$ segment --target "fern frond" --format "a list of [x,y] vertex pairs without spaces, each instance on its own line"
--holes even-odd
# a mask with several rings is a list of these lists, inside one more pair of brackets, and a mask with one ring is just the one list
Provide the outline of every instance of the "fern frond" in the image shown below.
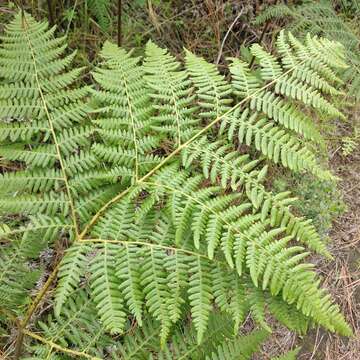
[[211,180],[214,185],[219,177],[222,188],[226,188],[229,183],[233,191],[245,183],[256,186],[266,174],[266,166],[258,171],[256,168],[259,162],[258,160],[249,161],[249,155],[241,155],[230,145],[223,141],[209,142],[207,138],[203,137],[198,140],[191,143],[182,153],[182,161],[185,168],[189,168],[196,160],[200,161],[204,177]]
[[33,169],[36,168],[44,168],[53,166],[57,160],[57,155],[54,148],[51,146],[40,146],[33,150],[24,149],[24,145],[20,144],[16,144],[12,145],[3,145],[0,150],[0,155],[4,158],[8,160],[14,161],[25,162],[28,167]]
[[286,128],[294,131],[308,139],[321,144],[323,140],[318,130],[312,120],[304,114],[291,103],[284,100],[272,93],[266,91],[252,96],[250,103],[250,109],[257,111],[262,112],[268,116],[268,117]]
[[[302,61],[311,69],[317,72],[327,80],[331,83],[343,83],[340,79],[335,73],[327,64],[324,58],[324,54],[317,52],[312,48],[310,49],[294,37],[290,31],[288,35],[289,39],[289,42],[294,49],[296,56]],[[314,52],[316,52],[316,57],[314,53]]]
[[90,268],[91,275],[90,282],[92,290],[92,298],[97,308],[100,318],[106,329],[108,329],[111,334],[122,333],[126,318],[123,309],[123,303],[119,288],[121,283],[116,275],[116,266],[115,255],[117,251],[117,247],[113,245],[104,243],[98,246],[97,253],[91,263]]
[[9,139],[12,142],[18,141],[21,142],[29,142],[36,134],[40,132],[44,133],[44,137],[48,137],[50,129],[49,130],[47,122],[34,121],[30,124],[23,122],[13,122],[9,119],[7,122],[5,117],[5,121],[0,123],[0,141],[4,142]]
[[241,335],[236,336],[232,333],[231,322],[228,316],[215,312],[211,314],[209,321],[209,328],[205,335],[202,343],[198,344],[196,340],[196,332],[193,325],[186,324],[175,329],[165,348],[161,350],[158,342],[154,341],[159,327],[148,319],[142,328],[137,328],[132,332],[131,337],[127,338],[125,344],[120,347],[120,358],[125,360],[130,359],[146,359],[149,352],[153,353],[158,359],[175,359],[184,360],[190,358],[196,360],[207,359],[216,354],[220,348],[228,343],[241,345],[242,359],[248,359],[266,337],[267,333],[263,331],[255,331],[245,336]]
[[[66,168],[67,159],[75,156],[81,148],[89,148],[92,129],[85,119],[89,107],[83,101],[90,88],[72,86],[82,70],[66,71],[76,53],[65,55],[65,38],[53,38],[55,28],[48,30],[46,23],[38,23],[28,15],[19,13],[7,27],[1,48],[1,56],[0,71],[2,75],[1,96],[0,101],[4,106],[0,116],[2,124],[2,141],[1,154],[10,161],[19,161],[24,164],[22,170],[2,177],[2,181],[13,181],[6,196],[0,200],[8,211],[25,214],[38,213],[46,215],[54,215],[69,216],[74,224],[74,232],[78,231],[78,221],[74,201],[69,184],[70,176]],[[17,195],[9,205],[8,196],[13,194],[16,186]],[[17,97],[13,97],[14,93],[22,94],[20,102]]]
[[[322,59],[328,63],[335,60],[335,64],[343,65],[343,54],[345,53],[347,61],[351,67],[342,74],[343,80],[346,80],[349,88],[349,95],[357,98],[359,87],[360,72],[359,71],[359,64],[358,47],[360,39],[350,22],[344,17],[338,15],[330,1],[324,1],[320,2],[316,2],[295,6],[277,5],[269,7],[258,17],[259,23],[271,18],[279,19],[285,16],[290,16],[291,20],[286,29],[292,31],[295,35],[300,36],[307,33],[324,36],[329,39],[337,41],[344,46],[339,60],[337,52],[332,49],[328,51],[325,43],[320,44],[317,42],[315,46],[323,49],[323,53],[328,55],[326,59]],[[307,63],[312,65],[311,73],[315,69],[316,71],[322,69],[316,69],[315,61]],[[326,75],[330,78],[337,80],[329,71]],[[315,73],[312,77],[314,83],[317,77]]]
[[332,175],[318,166],[316,162],[315,156],[312,152],[302,145],[298,138],[287,132],[283,129],[267,119],[261,117],[261,114],[255,113],[251,114],[247,108],[241,115],[237,109],[231,117],[231,124],[228,128],[228,138],[233,140],[235,133],[238,141],[248,146],[252,145],[275,163],[279,163],[285,167],[297,172],[306,169],[310,171],[315,175],[321,178],[328,179],[333,179]]
[[191,82],[188,78],[187,72],[183,70],[179,70],[180,64],[165,50],[160,48],[152,42],[148,42],[146,48],[146,55],[144,68],[147,75],[146,77],[147,83],[150,88],[150,95],[154,102],[153,107],[158,111],[155,118],[159,125],[155,129],[169,134],[175,141],[178,146],[192,136],[199,124],[198,120],[191,117],[195,109],[192,104],[193,96],[191,93]]
[[111,17],[109,13],[109,9],[111,4],[111,0],[90,0],[87,2],[89,9],[90,13],[96,18],[100,26],[103,31],[107,31],[109,28],[111,21],[110,22]]
[[229,67],[232,78],[232,85],[235,91],[233,92],[241,99],[243,99],[251,96],[259,90],[261,86],[261,82],[259,78],[252,74],[250,69],[247,63],[239,59],[235,58],[231,58],[231,63]]
[[167,279],[167,283],[169,287],[170,297],[168,302],[168,306],[171,319],[174,323],[181,319],[182,312],[182,308],[185,301],[182,297],[183,289],[187,288],[187,278],[189,270],[188,267],[191,266],[185,256],[179,252],[175,252],[175,253],[167,257],[165,261],[165,267],[168,274]]
[[283,324],[288,328],[301,334],[306,334],[310,326],[309,320],[305,315],[300,312],[296,310],[295,306],[284,303],[281,298],[269,296],[266,297],[266,302],[268,305],[269,311],[277,320]]
[[0,201],[0,213],[17,214],[25,214],[23,215],[41,213],[49,216],[53,216],[59,213],[67,216],[69,212],[69,202],[63,193],[58,194],[54,192],[50,192],[42,196],[30,195],[18,196],[17,198],[9,197],[2,197]]
[[297,15],[292,11],[291,12],[291,8],[284,4],[280,3],[273,6],[268,7],[257,16],[254,22],[255,24],[259,25],[264,23],[268,20],[273,19],[280,19],[289,16],[293,16]]
[[136,359],[146,359],[150,351],[155,352],[160,352],[160,348],[158,338],[159,327],[158,324],[150,319],[147,319],[144,323],[137,327],[131,332],[131,336],[126,336],[123,343],[119,345],[118,350],[119,356],[114,355],[114,358],[119,359],[129,360]]
[[291,351],[287,352],[287,353],[282,355],[278,357],[273,358],[270,360],[296,360],[297,356],[302,348],[298,347]]
[[197,331],[197,342],[201,343],[206,330],[210,313],[212,309],[211,303],[212,299],[211,280],[211,276],[210,272],[211,266],[206,260],[199,256],[197,256],[189,265],[193,273],[189,280],[189,298],[194,324]]
[[[72,293],[66,305],[62,310],[61,314],[55,316],[51,315],[39,322],[38,326],[41,331],[41,335],[46,339],[58,344],[67,350],[68,345],[72,343],[72,348],[77,350],[79,353],[83,353],[96,358],[103,358],[105,355],[105,350],[107,346],[113,346],[115,342],[105,333],[105,329],[100,323],[96,321],[96,309],[93,303],[88,297],[86,289],[79,289]],[[42,346],[34,347],[34,352],[37,358],[47,358],[56,350],[48,344],[43,344]],[[69,358],[64,353],[60,359]]]
[[93,190],[84,194],[79,195],[77,199],[76,210],[79,217],[82,222],[87,223],[98,210],[100,208],[120,192],[123,187],[121,183],[117,183],[115,184],[109,184]]
[[49,191],[52,189],[58,190],[62,185],[62,178],[61,173],[58,169],[38,169],[34,171],[29,170],[13,172],[8,172],[0,175],[1,193],[9,193],[14,191],[20,188],[25,189],[32,193],[44,192]]
[[299,62],[293,50],[287,41],[287,37],[284,30],[281,30],[277,38],[277,48],[279,52],[282,56],[281,60],[284,68],[289,69],[296,67],[296,68],[292,75],[300,80],[305,82],[310,85],[319,90],[332,95],[337,95],[342,93],[334,87],[327,81],[321,77],[318,73],[309,67],[308,67],[306,63],[303,64]]
[[[0,229],[3,252],[0,257],[1,304],[11,315],[22,316],[21,329],[28,354],[37,358],[67,358],[72,355],[97,358],[142,358],[152,356],[161,359],[214,359],[249,358],[267,332],[262,331],[242,340],[237,335],[249,313],[256,325],[269,331],[268,314],[289,328],[304,334],[312,323],[348,336],[351,332],[340,311],[320,284],[321,280],[306,259],[310,252],[292,241],[297,240],[312,250],[329,256],[324,244],[309,221],[292,215],[291,208],[294,200],[288,192],[275,194],[267,188],[267,164],[271,161],[298,172],[308,171],[319,177],[330,178],[331,174],[319,167],[310,145],[323,142],[311,117],[311,108],[331,116],[342,117],[330,99],[341,94],[336,89],[341,82],[337,72],[345,69],[343,48],[336,43],[310,36],[302,43],[291,34],[281,34],[273,55],[258,45],[252,45],[254,71],[242,60],[231,60],[232,83],[203,59],[187,52],[184,66],[165,50],[148,42],[145,61],[107,42],[101,52],[102,60],[92,74],[97,86],[80,88],[74,85],[81,70],[68,70],[75,53],[67,54],[64,39],[53,37],[54,30],[24,14],[18,14],[6,29],[0,47],[0,121],[1,154],[12,170],[0,176],[0,208],[3,219]],[[62,249],[68,246],[64,256],[26,311],[32,289],[42,286],[42,280],[35,286],[41,265],[48,256],[46,246]],[[45,297],[55,309],[36,313],[40,320],[31,324],[38,332],[29,331],[27,325],[58,271],[58,283],[53,297]],[[91,97],[91,107],[85,101],[89,93]],[[134,331],[139,334],[130,339]]]
[[168,304],[170,300],[170,295],[164,268],[165,253],[161,250],[156,250],[152,247],[145,250],[145,259],[142,267],[141,276],[141,287],[142,285],[147,307],[148,307],[150,313],[161,323],[160,338],[161,343],[164,344],[169,334],[171,323],[171,316],[168,310]]
[[[29,292],[38,280],[41,274],[40,269],[30,267],[26,260],[26,256],[24,256],[24,250],[21,241],[13,241],[11,244],[3,245],[0,257],[0,304],[1,308],[20,316],[24,309],[24,305],[29,301]],[[8,232],[8,228],[2,226],[2,232]]]
[[137,256],[137,249],[132,246],[124,246],[118,253],[116,274],[120,281],[120,289],[126,302],[131,314],[133,314],[139,325],[142,326],[143,298],[142,288],[140,282],[140,277],[139,260]]
[[153,122],[153,110],[151,106],[149,90],[146,88],[143,68],[138,65],[139,58],[132,58],[130,54],[106,41],[101,54],[105,61],[103,65],[97,68],[93,74],[94,78],[101,86],[100,90],[93,91],[94,99],[101,103],[103,116],[96,121],[99,126],[99,133],[104,141],[104,145],[94,144],[94,151],[103,160],[107,161],[110,165],[117,164],[128,167],[133,173],[134,182],[147,171],[157,164],[160,159],[150,153],[159,145],[160,137],[149,135]]
[[284,192],[285,193],[274,194],[266,190],[261,183],[266,175],[266,167],[257,169],[258,160],[249,161],[249,155],[239,155],[230,145],[226,145],[221,141],[210,143],[205,137],[194,142],[185,149],[183,153],[183,163],[186,169],[198,159],[203,170],[204,177],[208,179],[215,185],[219,182],[224,189],[229,184],[234,191],[241,186],[245,186],[245,194],[251,202],[254,209],[261,213],[261,221],[265,222],[269,218],[271,226],[278,226],[286,228],[286,232],[298,240],[308,245],[311,249],[329,257],[325,244],[321,240],[310,220],[306,220],[298,218],[291,213],[289,207],[295,199],[289,197],[290,193]]
[[[248,271],[255,286],[259,286],[261,278],[263,291],[268,288],[275,297],[282,290],[283,298],[290,304],[296,301],[298,307],[306,316],[310,315],[307,304],[313,296],[312,310],[311,315],[314,319],[330,329],[338,328],[347,333],[345,322],[341,321],[335,305],[328,304],[328,297],[323,294],[314,278],[309,281],[316,274],[308,269],[308,265],[299,263],[308,255],[300,246],[286,247],[293,236],[277,238],[287,228],[277,228],[266,230],[267,224],[259,222],[259,217],[255,216],[250,217],[241,215],[246,208],[239,206],[228,206],[238,197],[228,195],[211,198],[219,190],[215,188],[207,188],[196,191],[196,187],[199,183],[190,179],[189,183],[182,186],[180,190],[175,189],[166,184],[154,183],[148,185],[162,186],[177,196],[171,196],[169,205],[173,208],[176,231],[175,240],[177,244],[181,244],[186,232],[192,229],[194,246],[198,247],[206,241],[209,260],[213,258],[221,241],[226,241],[220,246],[231,269],[236,264],[238,273],[241,274],[246,260],[246,271]],[[322,314],[327,311],[328,306],[337,314],[330,319],[325,319]],[[296,293],[299,297],[295,301],[293,288],[287,288],[297,283],[302,290]],[[226,242],[229,236],[220,236],[228,231],[232,232],[232,241]],[[308,295],[305,300],[299,293]],[[301,281],[300,272],[305,278]]]
[[266,338],[268,334],[266,331],[257,331],[259,332],[254,332],[249,335],[230,341],[225,341],[217,347],[217,351],[210,356],[206,356],[206,360],[233,360],[237,359],[242,360],[247,360],[251,359],[252,355],[257,351],[262,343]]
[[77,288],[79,284],[80,279],[83,274],[87,263],[86,256],[90,249],[86,244],[75,244],[67,250],[66,254],[62,260],[58,276],[59,280],[58,285],[56,292],[55,313],[59,317],[62,307],[68,298]]
[[310,105],[316,109],[323,112],[327,113],[332,116],[345,117],[336,108],[319,94],[318,91],[300,82],[300,80],[292,77],[283,77],[282,79],[277,81],[275,87],[275,93],[292,98],[294,100],[300,100],[305,104]]
[[231,88],[223,76],[218,73],[216,66],[207,62],[202,58],[198,57],[187,50],[185,52],[185,63],[191,79],[195,86],[197,91],[197,96],[199,99],[199,105],[202,110],[199,116],[206,118],[215,118],[222,115],[231,107],[228,106],[232,103],[231,92]]

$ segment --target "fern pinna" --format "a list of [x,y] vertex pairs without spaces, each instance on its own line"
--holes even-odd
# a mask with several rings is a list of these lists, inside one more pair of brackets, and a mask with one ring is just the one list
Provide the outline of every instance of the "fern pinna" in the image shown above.
[[[358,22],[359,24],[359,5],[356,1],[346,4],[342,2],[337,11],[334,1],[325,0],[318,2],[306,2],[295,5],[286,5],[280,3],[269,7],[265,10],[256,18],[255,23],[260,24],[271,20],[275,21],[279,19],[283,20],[286,18],[289,22],[285,27],[295,34],[300,36],[305,33],[310,33],[311,35],[320,34],[328,38],[339,42],[344,45],[345,49],[346,59],[350,66],[342,73],[342,79],[346,82],[348,90],[348,94],[356,100],[359,100],[360,88],[360,61],[359,52],[360,36]],[[351,16],[346,17],[346,6],[354,7],[351,12]],[[340,10],[340,16],[337,14]]]
[[[266,184],[268,165],[273,162],[297,172],[308,171],[320,178],[332,178],[331,174],[320,166],[312,149],[324,142],[312,117],[316,112],[332,117],[344,116],[332,105],[331,98],[339,95],[337,69],[346,68],[342,47],[337,43],[309,36],[303,44],[290,34],[280,33],[273,56],[256,43],[249,48],[255,59],[254,69],[241,59],[230,59],[230,82],[214,66],[186,50],[184,64],[150,41],[146,47],[144,61],[108,42],[104,46],[99,64],[92,73],[95,85],[81,87],[79,79],[83,69],[70,69],[75,54],[67,54],[64,38],[54,38],[54,30],[25,14],[18,14],[6,28],[0,48],[1,155],[9,171],[1,175],[0,209],[2,213],[1,238],[1,326],[17,323],[16,358],[25,353],[36,358],[61,359],[76,356],[88,358],[147,358],[150,351],[157,359],[248,359],[271,327],[267,320],[269,313],[292,330],[304,333],[314,324],[350,336],[351,330],[325,290],[319,287],[320,280],[306,258],[311,251],[332,257],[309,220],[295,216],[291,210],[292,199],[290,192],[274,193]],[[254,340],[241,340],[242,325],[249,313],[257,326],[264,329],[249,336]],[[50,306],[39,308],[45,299]],[[52,274],[46,273],[49,266],[54,266]],[[215,336],[209,346],[209,333]],[[56,277],[56,288],[49,292]],[[230,333],[222,327],[230,325]]]

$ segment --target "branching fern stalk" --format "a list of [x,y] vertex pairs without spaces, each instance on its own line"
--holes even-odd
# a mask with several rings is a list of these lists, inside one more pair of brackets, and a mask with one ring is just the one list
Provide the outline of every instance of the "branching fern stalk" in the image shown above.
[[[304,262],[310,250],[331,256],[309,220],[297,217],[291,211],[292,198],[289,192],[274,194],[266,185],[268,163],[273,162],[298,172],[308,171],[321,178],[333,178],[330,173],[320,167],[311,148],[324,142],[311,116],[315,112],[342,117],[330,99],[339,95],[337,69],[347,68],[340,44],[308,36],[303,44],[290,34],[280,33],[274,56],[256,44],[249,49],[255,57],[255,71],[240,59],[230,59],[230,82],[214,66],[186,50],[184,65],[151,42],[147,43],[144,61],[109,43],[104,44],[101,62],[93,73],[94,87],[79,87],[77,81],[82,69],[68,70],[74,54],[66,55],[64,40],[52,37],[54,30],[24,14],[18,14],[2,36],[0,70],[1,155],[14,169],[1,176],[0,208],[4,221],[1,227],[1,306],[10,317],[0,319],[7,324],[14,316],[20,320],[18,352],[25,334],[28,354],[39,358],[65,358],[77,355],[89,358],[107,358],[110,351],[115,357],[143,358],[142,351],[157,353],[157,358],[248,359],[265,333],[255,333],[254,346],[247,347],[237,336],[248,314],[267,332],[272,330],[267,321],[269,313],[291,329],[302,333],[315,324],[348,336],[351,330],[325,290],[319,287],[320,281],[311,264]],[[47,250],[66,247],[65,254],[45,283],[41,280],[35,285],[37,294],[28,307],[36,279],[41,271],[38,266]],[[218,329],[219,341],[207,338],[215,308],[224,326],[231,325],[232,335]],[[57,275],[57,288],[49,298],[54,309],[44,314],[37,309]],[[142,345],[130,339],[134,323],[146,340],[152,327],[157,334]]]

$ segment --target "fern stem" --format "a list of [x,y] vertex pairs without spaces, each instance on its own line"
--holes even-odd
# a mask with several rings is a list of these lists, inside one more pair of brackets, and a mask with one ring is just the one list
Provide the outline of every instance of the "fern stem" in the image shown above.
[[15,348],[14,353],[14,359],[17,360],[19,359],[21,354],[22,346],[24,335],[23,330],[20,323],[18,323],[18,334],[16,340]]
[[55,343],[50,340],[48,340],[41,336],[37,334],[27,330],[23,330],[24,335],[26,335],[43,343],[58,351],[72,355],[77,356],[78,356],[93,360],[101,360],[101,358],[95,357],[88,354],[87,353],[69,349],[70,348],[64,348],[61,346]]
[[[176,155],[180,152],[195,140],[199,137],[206,132],[226,116],[251,99],[255,95],[259,93],[273,85],[279,80],[284,77],[285,77],[299,66],[306,62],[307,59],[304,59],[295,66],[291,68],[278,77],[262,87],[258,89],[228,110],[224,114],[220,115],[204,127],[188,140],[179,146],[165,158],[157,165],[145,175],[139,179],[137,183],[142,183],[154,174],[158,170],[172,159]],[[93,217],[88,223],[78,237],[78,240],[81,240],[87,233],[91,227],[92,227],[107,208],[119,200],[131,190],[131,186],[125,190],[110,200],[105,204],[102,207]]]
[[35,53],[29,35],[27,31],[28,27],[26,16],[23,16],[24,32],[25,36],[27,40],[30,51],[35,73],[35,78],[45,113],[49,123],[50,130],[55,146],[57,155],[60,165],[61,171],[63,175],[62,179],[65,184],[67,196],[70,204],[72,219],[74,226],[75,231],[77,237],[79,231],[75,209],[73,198],[72,198],[67,176],[66,174],[64,162],[62,158],[60,148],[50,114],[47,105],[44,94],[41,87],[38,75],[38,71],[36,61]]
[[92,239],[81,239],[81,242],[88,243],[104,243],[123,244],[124,246],[133,245],[146,246],[152,248],[157,248],[171,251],[176,252],[181,252],[193,256],[205,258],[205,259],[213,261],[215,259],[210,259],[208,256],[201,254],[188,250],[181,248],[179,248],[157,244],[138,241],[131,241],[119,240],[105,239],[96,238]]
[[21,322],[19,326],[17,340],[16,338],[15,354],[14,359],[16,360],[20,358],[23,339],[24,335],[26,331],[25,328],[32,316],[38,305],[48,290],[52,282],[55,278],[60,266],[60,261],[54,269],[43,286],[37,294],[27,311],[24,318]]
[[31,305],[26,313],[24,318],[22,322],[22,328],[26,328],[25,327],[29,321],[37,306],[40,302],[43,296],[44,296],[52,282],[55,278],[60,266],[60,261],[55,267],[54,269],[41,289],[36,296]]

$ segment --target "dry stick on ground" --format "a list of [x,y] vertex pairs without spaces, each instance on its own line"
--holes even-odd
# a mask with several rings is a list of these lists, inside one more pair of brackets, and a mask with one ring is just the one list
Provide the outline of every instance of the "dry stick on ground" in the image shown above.
[[[268,28],[270,24],[270,20],[271,19],[267,20],[260,37],[258,43],[259,44],[261,44],[265,34],[268,29]],[[249,65],[249,67],[251,70],[254,64],[255,58],[255,56],[253,55]]]
[[48,12],[48,17],[49,23],[52,27],[54,24],[54,16],[52,4],[52,0],[47,0]]
[[87,359],[96,360],[101,360],[101,358],[95,357],[88,354],[82,351],[78,351],[67,348],[65,348],[55,343],[50,340],[50,341],[35,333],[27,330],[24,330],[24,334],[33,338],[41,342],[50,346],[52,352],[53,349],[69,354],[71,356],[80,356]]
[[[270,20],[269,18],[266,22],[262,32],[259,39],[258,43],[259,45],[261,44],[266,32],[267,31],[270,24]],[[252,69],[255,59],[255,58],[254,54],[250,62],[249,67],[251,69]],[[274,5],[276,5],[277,1],[275,1]],[[287,4],[286,0],[285,3],[286,4]]]
[[118,5],[117,10],[118,14],[117,25],[117,43],[119,47],[122,45],[122,0],[118,0]]
[[241,10],[234,20],[230,26],[223,39],[216,62],[216,65],[218,65],[222,55],[224,45],[225,45],[226,40],[232,29],[237,22],[240,17],[243,13],[244,8],[241,9]]

